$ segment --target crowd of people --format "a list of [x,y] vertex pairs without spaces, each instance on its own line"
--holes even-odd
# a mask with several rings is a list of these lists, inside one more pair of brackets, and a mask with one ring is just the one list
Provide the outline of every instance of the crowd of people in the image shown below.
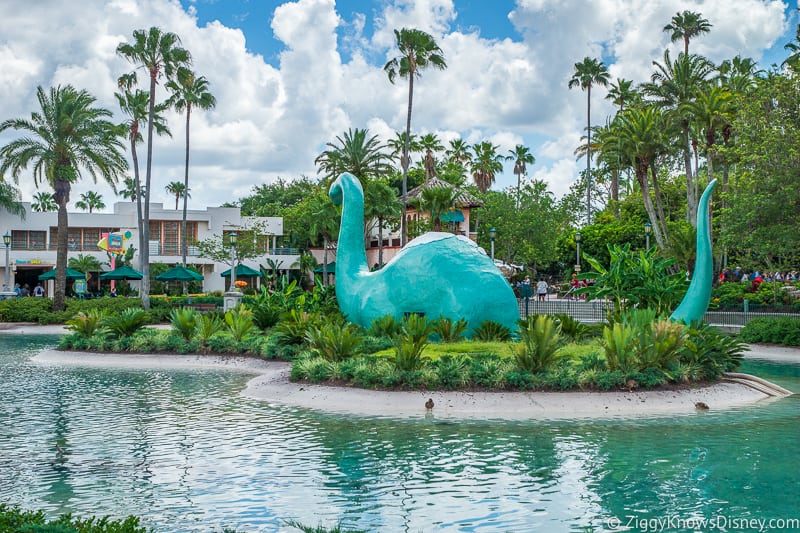
[[750,283],[753,291],[757,290],[760,285],[765,282],[782,282],[791,283],[800,281],[800,273],[797,271],[789,271],[761,272],[757,270],[752,271],[744,270],[740,267],[735,267],[734,269],[724,268],[720,273],[718,279],[719,283],[733,282]]
[[[26,297],[30,296],[37,297],[45,297],[45,291],[40,282],[31,290],[30,286],[26,283],[21,286],[18,282],[14,286],[13,291],[17,297]],[[2,292],[11,292],[6,284],[4,284]]]

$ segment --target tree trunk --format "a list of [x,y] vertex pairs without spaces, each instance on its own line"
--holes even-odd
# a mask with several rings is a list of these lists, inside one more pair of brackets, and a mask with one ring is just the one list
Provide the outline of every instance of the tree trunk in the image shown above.
[[613,213],[616,220],[619,221],[620,217],[619,204],[619,169],[612,170],[611,196]]
[[406,213],[408,204],[407,193],[407,178],[409,161],[411,116],[412,112],[414,71],[413,67],[409,73],[409,89],[405,143],[404,150],[404,158],[401,162],[403,167],[402,192],[403,206],[403,216],[401,222],[401,248],[405,246],[407,242],[407,233],[408,231],[406,217]]
[[141,268],[143,276],[141,283],[141,298],[143,309],[150,310],[150,301],[149,294],[151,285],[150,280],[149,250],[150,234],[150,203],[152,168],[152,156],[153,142],[155,95],[156,89],[156,80],[158,72],[155,68],[150,70],[150,94],[148,120],[147,152],[146,173],[144,197],[144,208],[142,224],[143,247],[140,253],[141,261]]
[[55,183],[55,195],[58,206],[57,219],[58,228],[57,243],[56,271],[53,300],[53,311],[61,311],[65,309],[66,273],[68,258],[68,234],[69,230],[67,205],[69,200],[69,192],[70,186],[68,182],[57,179]]
[[642,192],[644,206],[652,226],[657,245],[663,250],[665,247],[664,239],[655,209],[652,202],[647,175],[648,165],[644,163],[642,164],[637,164],[636,173],[636,177]]
[[654,163],[650,163],[650,167],[653,184],[653,193],[656,203],[656,212],[658,216],[658,220],[653,223],[657,222],[660,226],[664,241],[665,243],[668,238],[668,234],[666,224],[666,219],[663,208],[663,203],[657,176],[656,168]]
[[684,145],[683,148],[684,162],[686,177],[686,193],[687,203],[686,218],[688,223],[695,227],[698,225],[696,219],[697,199],[691,165],[691,161],[690,144],[688,123],[684,123],[683,128]]
[[591,225],[591,194],[592,180],[590,167],[591,155],[591,137],[590,114],[591,83],[587,88],[587,150],[586,173],[586,221],[587,225]]
[[378,237],[379,235],[378,244],[379,242],[378,263],[380,269],[383,265],[383,224],[383,218],[378,216]]
[[[141,263],[142,251],[144,247],[143,222],[142,208],[141,187],[138,160],[138,155],[136,149],[136,144],[135,140],[138,135],[138,123],[132,128],[131,137],[131,151],[134,170],[135,194],[135,198],[137,210],[137,223],[140,263]],[[141,264],[140,265],[140,270],[142,270]]]
[[181,230],[182,250],[182,263],[184,267],[186,266],[188,251],[188,247],[186,234],[187,224],[187,206],[189,186],[189,163],[190,131],[190,125],[191,103],[188,103],[186,109],[186,137],[185,160],[184,192],[183,197],[183,206]]

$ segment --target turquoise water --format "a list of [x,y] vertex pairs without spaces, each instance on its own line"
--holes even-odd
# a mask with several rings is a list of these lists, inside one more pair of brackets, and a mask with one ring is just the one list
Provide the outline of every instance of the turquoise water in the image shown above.
[[[800,399],[795,397],[726,412],[711,411],[676,417],[629,420],[463,423],[426,418],[397,420],[334,416],[239,397],[250,376],[213,370],[128,370],[44,366],[31,363],[28,357],[55,341],[44,337],[0,336],[0,502],[45,509],[52,514],[140,515],[159,531],[206,531],[228,527],[243,531],[290,531],[284,520],[373,531],[605,531],[615,518],[639,531],[656,526],[646,519],[672,520],[662,531],[688,531],[676,519],[716,518],[730,525],[733,519],[799,519],[800,481],[796,458],[800,441]],[[800,365],[748,361],[745,369],[800,392]]]

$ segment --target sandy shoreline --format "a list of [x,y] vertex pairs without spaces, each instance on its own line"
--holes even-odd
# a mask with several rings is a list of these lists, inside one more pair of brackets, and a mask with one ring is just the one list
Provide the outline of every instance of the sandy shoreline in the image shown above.
[[380,391],[295,383],[289,381],[290,363],[245,357],[198,355],[162,355],[104,354],[47,350],[33,357],[31,361],[46,365],[71,365],[116,368],[211,368],[255,374],[242,392],[244,396],[260,400],[327,412],[374,417],[408,418],[426,415],[425,401],[432,397],[435,406],[432,412],[437,418],[514,420],[595,418],[687,414],[696,413],[695,402],[704,402],[713,410],[727,409],[770,400],[767,395],[741,384],[724,382],[701,388],[663,391],[565,392],[514,392]]

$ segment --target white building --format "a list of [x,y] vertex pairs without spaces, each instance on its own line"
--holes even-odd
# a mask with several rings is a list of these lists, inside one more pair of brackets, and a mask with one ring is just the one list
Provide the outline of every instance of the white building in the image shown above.
[[[5,283],[8,268],[11,287],[16,283],[33,288],[38,281],[38,276],[56,266],[57,212],[40,213],[31,211],[31,203],[23,203],[27,214],[24,219],[11,214],[0,207],[0,233],[11,235],[11,242],[8,248],[8,267],[4,260],[0,262],[0,283]],[[297,268],[298,250],[276,247],[277,236],[283,236],[283,219],[279,217],[242,217],[239,208],[210,207],[203,210],[187,210],[187,235],[190,243],[252,227],[255,222],[265,228],[266,237],[258,240],[264,251],[264,255],[241,262],[257,271],[270,258],[283,270]],[[96,246],[106,232],[131,231],[130,245],[138,249],[138,233],[135,202],[119,202],[114,204],[112,213],[69,212],[69,257],[75,257],[79,254],[93,255],[102,263],[108,262],[108,255]],[[181,210],[164,209],[162,203],[150,203],[150,263],[181,264]],[[186,264],[195,266],[204,276],[204,291],[225,290],[228,279],[219,274],[229,269],[228,265],[198,256],[197,247],[189,245]],[[140,269],[139,254],[135,253],[133,267]],[[52,294],[52,287],[47,287],[48,294]],[[104,270],[111,270],[110,266],[105,266]],[[136,288],[138,281],[131,284]]]

